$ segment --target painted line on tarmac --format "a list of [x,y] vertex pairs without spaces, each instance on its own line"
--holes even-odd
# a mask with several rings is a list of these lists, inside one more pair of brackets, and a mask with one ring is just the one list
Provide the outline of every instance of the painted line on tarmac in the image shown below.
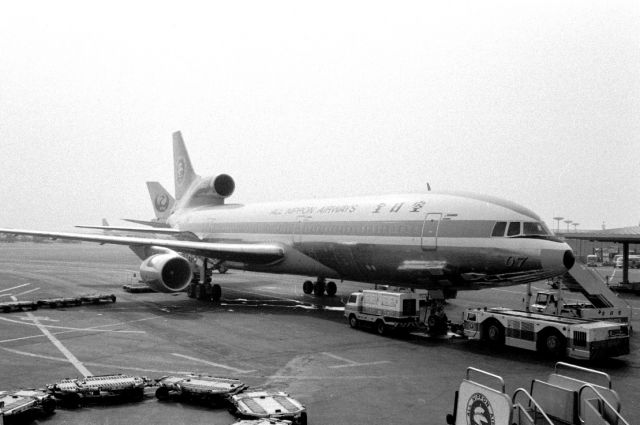
[[390,361],[381,361],[361,363],[348,359],[341,357],[331,353],[325,352],[320,353],[337,360],[343,362],[347,364],[330,366],[328,367],[334,369],[336,368],[355,367],[375,365],[382,364],[390,363]]
[[[50,341],[67,359],[78,371],[86,377],[93,375],[63,344],[44,326],[39,322],[38,318],[28,311],[26,314],[33,322],[38,328]],[[13,301],[17,301],[17,297],[12,297]]]
[[16,296],[22,296],[27,294],[30,293],[40,290],[39,286],[38,288],[36,288],[26,291],[16,294]]
[[21,285],[20,285],[9,288],[4,289],[0,290],[0,292],[6,292],[15,289],[30,285],[32,284],[30,283],[26,283]]
[[244,370],[221,364],[210,362],[209,361],[188,356],[177,353],[170,353],[174,356],[190,360],[196,362],[206,364],[211,366],[225,369],[244,374],[248,373],[257,372],[254,370]]
[[[128,330],[118,330],[98,329],[98,327],[82,328],[67,327],[63,326],[51,325],[41,325],[44,327],[52,329],[61,329],[71,331],[101,332],[116,333],[146,333],[146,331]],[[21,321],[0,317],[0,320],[5,322],[21,324],[31,326],[37,326],[33,323],[25,323],[25,321]],[[23,320],[33,320],[28,317],[22,317]],[[113,324],[109,324],[107,325],[102,325],[99,327],[113,326]]]

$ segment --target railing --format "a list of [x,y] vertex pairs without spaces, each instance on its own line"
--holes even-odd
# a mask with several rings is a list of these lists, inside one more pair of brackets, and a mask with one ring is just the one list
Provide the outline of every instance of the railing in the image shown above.
[[618,406],[618,410],[612,406],[592,384],[586,383],[578,390],[578,403],[579,401],[578,414],[579,418],[584,424],[584,420],[582,419],[583,393],[584,389],[589,389],[595,393],[601,403],[604,403],[604,409],[601,405],[598,410],[602,418],[612,425],[631,425],[620,415]]
[[[524,413],[526,417],[530,424],[534,424],[538,425],[541,423],[537,420],[542,417],[547,425],[555,425],[552,421],[531,395],[523,388],[518,388],[514,393],[512,400],[513,405],[518,408],[518,413]],[[519,394],[524,394],[527,398],[529,402],[529,406],[533,405],[536,408],[532,409],[534,414],[532,418],[527,410],[520,403],[516,403],[516,399]],[[521,424],[519,416],[519,424]]]

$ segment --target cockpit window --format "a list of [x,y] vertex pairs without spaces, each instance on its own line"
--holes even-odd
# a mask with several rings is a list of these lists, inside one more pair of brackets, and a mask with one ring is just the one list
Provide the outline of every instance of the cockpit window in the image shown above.
[[526,235],[548,235],[548,233],[546,229],[541,223],[537,222],[524,222],[523,225],[523,234]]
[[521,223],[519,222],[510,222],[508,227],[507,236],[516,236],[520,234],[520,228]]
[[506,227],[506,222],[496,222],[492,232],[492,236],[496,237],[500,237],[504,236],[505,231]]

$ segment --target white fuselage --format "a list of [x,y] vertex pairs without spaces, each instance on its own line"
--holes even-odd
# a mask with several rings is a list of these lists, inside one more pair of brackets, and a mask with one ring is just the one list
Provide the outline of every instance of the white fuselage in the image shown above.
[[[540,279],[567,271],[565,257],[570,250],[569,246],[553,237],[535,213],[514,203],[496,198],[472,194],[427,192],[426,193],[372,196],[352,198],[309,200],[245,205],[230,204],[213,206],[185,207],[178,206],[168,221],[172,227],[192,232],[204,240],[214,242],[256,243],[261,242],[279,243],[287,249],[286,260],[265,266],[235,265],[242,268],[279,273],[305,274],[377,283],[387,283],[407,286],[434,287],[448,286],[458,289],[471,289],[490,284],[510,284]],[[506,223],[502,235],[497,235],[494,229],[499,222]],[[516,227],[519,222],[519,233],[506,235]],[[527,229],[537,228],[535,234],[527,234]]]

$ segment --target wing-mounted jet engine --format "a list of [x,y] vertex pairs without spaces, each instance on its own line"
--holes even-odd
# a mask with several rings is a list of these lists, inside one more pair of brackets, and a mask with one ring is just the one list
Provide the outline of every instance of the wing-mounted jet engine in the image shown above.
[[140,274],[141,280],[157,291],[160,292],[179,292],[186,289],[192,279],[192,268],[191,264],[187,259],[175,252],[170,250],[165,250],[150,256],[143,261],[140,267]]

